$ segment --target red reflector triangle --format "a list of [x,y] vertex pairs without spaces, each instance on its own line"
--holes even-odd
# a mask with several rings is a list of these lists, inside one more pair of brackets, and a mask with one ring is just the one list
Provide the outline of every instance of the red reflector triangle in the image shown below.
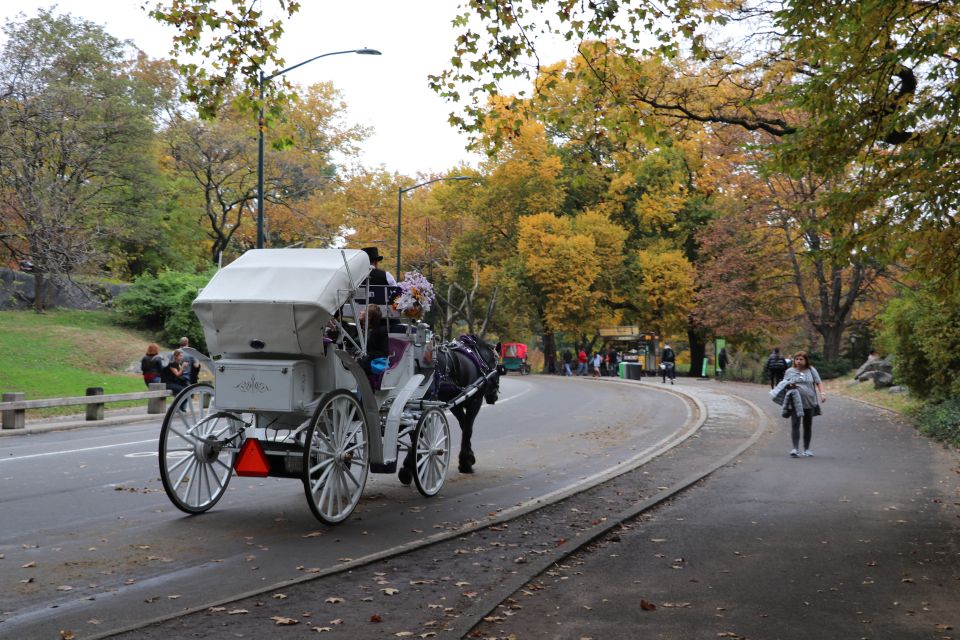
[[234,464],[234,469],[238,476],[265,477],[269,476],[270,465],[268,460],[259,441],[253,437],[245,440]]

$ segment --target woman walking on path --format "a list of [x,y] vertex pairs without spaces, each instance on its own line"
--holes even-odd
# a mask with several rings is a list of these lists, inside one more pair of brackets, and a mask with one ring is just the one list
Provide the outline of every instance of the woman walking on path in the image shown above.
[[[821,379],[816,369],[810,365],[807,353],[803,351],[797,351],[793,359],[793,366],[784,373],[784,382],[788,389],[795,389],[799,391],[802,409],[795,408],[791,413],[791,433],[793,448],[790,453],[790,457],[812,457],[814,453],[810,449],[812,434],[812,420],[814,415],[821,415],[821,404],[826,401]],[[803,451],[799,450],[800,438],[800,429],[801,421],[803,426]]]

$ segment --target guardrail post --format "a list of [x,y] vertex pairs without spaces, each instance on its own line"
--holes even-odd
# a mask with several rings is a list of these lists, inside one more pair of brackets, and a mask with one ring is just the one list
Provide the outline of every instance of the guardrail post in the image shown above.
[[[88,403],[86,406],[86,420],[91,421],[104,419],[104,403],[100,402],[101,403]],[[105,394],[102,387],[91,387],[86,389],[86,396],[91,397]]]
[[[2,429],[25,429],[25,410],[21,409],[19,410],[6,410],[2,411]],[[8,402],[21,401],[25,400],[25,392],[2,393],[2,402]]]
[[[163,414],[166,410],[166,397],[158,397],[156,398],[149,398],[148,401],[147,414]],[[163,383],[150,383],[148,386],[150,391],[162,391],[166,390],[166,385]]]

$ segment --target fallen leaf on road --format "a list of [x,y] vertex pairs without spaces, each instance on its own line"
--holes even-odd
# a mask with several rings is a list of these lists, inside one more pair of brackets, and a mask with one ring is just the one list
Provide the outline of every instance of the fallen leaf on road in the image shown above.
[[344,602],[344,598],[340,597],[328,597],[325,601],[326,603],[335,604],[339,603]]
[[332,631],[332,627],[313,627],[312,630],[319,633],[328,632]]
[[951,625],[947,624],[938,623],[934,625],[935,629],[940,630],[952,630],[953,628]]
[[226,607],[210,607],[207,612],[214,613],[222,612],[226,611]]
[[69,591],[73,590],[73,587],[68,585],[57,586],[57,591]]
[[243,609],[236,609],[228,611],[228,615],[248,614],[248,610],[244,609]]
[[103,622],[101,620],[97,619],[94,618],[94,619],[87,620],[88,624],[97,625],[101,624]]
[[22,565],[21,564],[21,568],[33,568],[37,565],[35,561],[31,561],[27,563]]
[[675,603],[669,602],[665,602],[660,605],[665,608],[689,608],[692,604],[688,602],[681,602]]
[[393,634],[397,637],[403,638],[407,637],[411,637],[415,635],[413,632],[403,631]]
[[665,542],[668,540],[665,538],[651,538],[650,541],[654,543],[660,543]]
[[269,619],[274,620],[276,625],[286,626],[299,624],[299,620],[282,616],[273,616]]
[[455,586],[460,587],[464,586],[468,586],[470,583],[466,581],[459,581],[455,583]]
[[656,605],[650,602],[645,600],[641,600],[640,605],[641,609],[647,611],[656,611]]
[[273,597],[275,599],[286,599],[287,597],[285,594],[281,593],[276,593],[278,594],[274,594]]
[[463,596],[470,598],[476,597],[478,594],[478,592],[469,591],[467,592],[463,592]]
[[378,623],[382,622],[382,617],[378,614],[372,614],[370,618],[370,622],[373,623]]
[[314,531],[302,536],[305,538],[310,538],[319,537],[325,534],[325,532],[323,531]]
[[60,636],[62,640],[75,640],[75,635],[72,631],[68,630],[60,630]]
[[329,624],[334,625],[339,625],[343,624],[343,620],[341,619],[334,619],[329,622]]
[[380,590],[382,591],[382,592],[389,596],[395,595],[396,594],[400,592],[399,589],[393,588],[385,588]]

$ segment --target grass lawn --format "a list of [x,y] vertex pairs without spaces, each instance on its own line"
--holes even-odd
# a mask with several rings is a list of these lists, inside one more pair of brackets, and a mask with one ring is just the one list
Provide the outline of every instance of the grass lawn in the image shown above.
[[[135,331],[117,326],[109,312],[64,310],[39,315],[31,311],[0,311],[0,392],[25,392],[26,399],[83,396],[87,387],[103,387],[105,393],[119,393],[146,390],[140,373],[128,370],[134,363],[139,371],[139,362],[151,338]],[[79,407],[71,407],[68,412],[76,412]],[[108,407],[122,406],[111,403]]]
[[872,381],[858,383],[853,380],[853,372],[842,377],[824,381],[825,390],[828,394],[844,396],[860,400],[892,410],[901,414],[918,404],[908,393],[890,394],[887,389],[875,390]]

